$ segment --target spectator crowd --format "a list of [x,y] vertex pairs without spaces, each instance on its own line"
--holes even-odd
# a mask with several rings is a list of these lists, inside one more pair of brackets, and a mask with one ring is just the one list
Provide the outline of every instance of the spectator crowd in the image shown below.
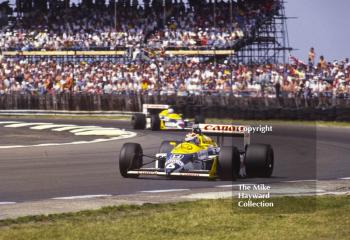
[[328,62],[321,56],[319,61],[314,66],[311,62],[305,64],[295,59],[290,64],[245,66],[241,64],[235,65],[228,62],[222,63],[202,62],[195,58],[190,58],[185,61],[159,61],[157,64],[153,62],[134,62],[127,64],[105,61],[83,62],[57,62],[53,60],[43,60],[32,62],[26,60],[2,59],[0,63],[0,94],[12,93],[47,94],[54,94],[67,92],[101,94],[134,94],[138,93],[145,94],[177,95],[181,96],[209,94],[232,94],[238,97],[250,96],[283,97],[300,97],[309,98],[319,96],[331,96],[345,98],[350,97],[350,64],[348,60]]
[[[225,61],[216,62],[195,58],[168,59],[163,55],[155,61],[146,61],[138,59],[128,62],[115,63],[111,61],[92,59],[88,61],[57,61],[53,58],[41,58],[31,59],[12,57],[0,59],[0,94],[15,93],[42,94],[55,94],[64,92],[102,94],[151,94],[173,95],[232,94],[239,97],[244,96],[291,97],[300,96],[306,98],[317,96],[350,97],[350,65],[348,60],[329,62],[322,56],[316,61],[314,48],[310,48],[307,65],[295,58],[288,64],[249,65],[233,64],[228,56]],[[161,1],[144,1],[144,7],[128,1],[120,1],[114,6],[101,4],[94,7],[83,4],[57,8],[51,7],[34,8],[19,15],[16,21],[0,30],[0,51],[63,50],[109,50],[131,48],[134,52],[147,49],[180,49],[232,49],[237,41],[251,35],[258,24],[278,11],[280,0],[218,1],[214,6],[212,2],[188,0],[186,5],[183,1],[176,1],[164,7]]]
[[122,5],[111,6],[103,5],[97,8],[81,4],[59,9],[33,9],[18,16],[15,22],[0,31],[0,49],[5,50],[29,51],[34,50],[111,50],[145,46],[157,48],[228,48],[233,46],[238,39],[250,34],[252,29],[258,21],[265,18],[278,9],[278,0],[253,0],[251,1],[233,1],[231,6],[228,2],[217,2],[214,9],[213,4],[203,1],[191,1],[187,4],[181,1],[169,4],[163,9],[159,1],[153,1],[151,6],[131,5],[129,1],[125,1],[130,5]]

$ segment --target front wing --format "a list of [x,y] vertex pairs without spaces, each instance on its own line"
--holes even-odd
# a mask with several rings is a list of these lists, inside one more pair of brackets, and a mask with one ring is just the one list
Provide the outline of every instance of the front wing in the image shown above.
[[202,178],[200,177],[207,178],[215,178],[216,176],[217,175],[212,172],[207,170],[196,170],[185,172],[175,172],[168,174],[167,174],[163,171],[159,171],[162,169],[152,168],[140,168],[142,169],[130,170],[127,172],[128,174],[147,175],[167,176],[175,176],[182,177],[180,176],[187,177],[197,177]]
[[169,121],[161,120],[160,130],[192,130],[193,123],[191,122],[185,121],[185,122],[184,126],[179,126],[178,123]]

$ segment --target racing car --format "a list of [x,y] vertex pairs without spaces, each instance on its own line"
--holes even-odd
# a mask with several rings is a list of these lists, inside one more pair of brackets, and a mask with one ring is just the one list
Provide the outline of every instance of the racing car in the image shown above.
[[194,123],[204,123],[205,121],[204,116],[200,115],[195,116],[193,123],[188,119],[183,118],[182,114],[175,113],[173,109],[172,109],[170,105],[152,104],[143,104],[143,109],[142,113],[135,113],[132,117],[131,122],[133,129],[150,129],[154,131],[159,130],[178,130],[191,129]]
[[[159,153],[152,156],[148,156],[144,154],[141,145],[137,143],[125,143],[122,147],[119,158],[119,169],[122,176],[127,178],[136,177],[140,175],[153,175],[173,177],[179,176],[200,177],[211,179],[219,178],[225,180],[234,180],[239,177],[264,177],[268,178],[272,175],[274,164],[274,155],[273,148],[268,144],[250,144],[250,133],[245,131],[246,127],[241,125],[201,124],[193,126],[194,141],[189,140],[187,134],[184,141],[163,141],[160,146]],[[226,136],[231,136],[233,141],[234,137],[243,138],[243,149],[239,150],[236,146],[226,146],[224,140]],[[154,167],[148,168],[144,166],[149,164],[154,162]],[[215,142],[209,135],[217,136],[217,140]],[[150,158],[152,161],[144,163],[144,158]]]

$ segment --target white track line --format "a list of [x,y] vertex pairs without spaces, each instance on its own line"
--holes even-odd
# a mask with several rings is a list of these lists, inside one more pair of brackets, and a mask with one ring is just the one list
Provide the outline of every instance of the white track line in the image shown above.
[[58,200],[65,200],[82,199],[99,198],[104,197],[109,197],[113,195],[107,194],[100,194],[98,195],[85,195],[75,196],[59,197],[53,198],[51,199]]
[[79,129],[75,129],[68,132],[72,133],[76,133],[83,132],[91,130],[104,129],[101,127],[85,127],[81,126]]
[[122,135],[126,132],[118,129],[99,129],[97,130],[88,130],[83,132],[79,132],[75,133],[75,135],[80,136],[91,136],[95,135],[104,136],[117,136]]
[[0,146],[0,149],[4,149],[21,148],[35,147],[52,146],[58,146],[73,145],[84,144],[97,143],[106,142],[123,139],[130,138],[137,136],[137,134],[133,132],[126,132],[127,135],[123,135],[118,137],[114,137],[105,139],[97,139],[90,141],[80,141],[65,143],[50,143],[46,144],[28,145],[20,145],[4,146]]
[[306,182],[315,182],[318,180],[294,180],[290,181],[280,181],[282,182],[287,183],[291,183]]
[[[220,185],[214,186],[217,188],[223,188],[238,187],[242,185],[255,185],[258,183],[242,183],[238,184],[224,185]],[[278,183],[292,183],[296,182],[294,183],[301,182],[313,182],[317,180],[295,180],[293,181],[287,181],[275,182]]]
[[191,189],[166,189],[162,190],[151,190],[141,191],[139,192],[146,193],[160,193],[171,192],[184,191],[188,191]]
[[37,130],[41,130],[53,128],[62,127],[69,126],[73,126],[71,125],[60,125],[49,123],[51,124],[40,125],[32,127],[30,127],[30,129]]
[[85,126],[69,125],[61,125],[61,128],[60,126],[56,126],[59,127],[51,130],[54,131],[65,131],[72,130],[69,132],[73,133],[77,132],[90,130],[97,129],[111,129],[109,128],[105,128],[97,126]]
[[0,202],[0,205],[5,205],[16,204],[16,202]]
[[14,121],[0,121],[0,124],[9,124],[20,123],[22,122]]
[[46,125],[51,123],[14,123],[16,124],[5,125],[4,127],[10,128],[14,128],[23,127],[37,125]]
[[232,191],[226,191],[224,192],[212,192],[196,193],[188,195],[182,196],[181,197],[181,198],[194,199],[215,199],[230,198],[234,197],[234,195]]
[[346,177],[342,178],[340,178],[338,179],[345,180],[350,180],[350,177]]
[[349,191],[336,192],[334,191],[329,191],[327,192],[327,191],[325,192],[317,193],[317,195],[346,195],[350,193]]
[[71,130],[70,132],[73,133],[82,131],[98,129],[116,129],[114,128],[108,128],[96,126],[86,126],[68,125],[61,125],[61,128],[60,126],[56,126],[59,128],[55,128],[51,130],[54,131],[59,132]]
[[105,142],[122,139],[131,138],[137,136],[136,132],[131,132],[116,128],[107,128],[96,126],[80,126],[63,124],[43,123],[31,123],[8,121],[2,121],[0,124],[7,124],[3,126],[6,127],[15,128],[17,127],[34,126],[29,128],[36,130],[50,129],[53,131],[60,131],[71,130],[70,132],[76,135],[93,136],[101,136],[101,137],[105,136],[107,138],[100,138],[88,141],[77,141],[65,143],[50,143],[31,145],[18,145],[4,146],[0,146],[0,149],[9,149],[16,148],[33,147],[56,146],[73,145],[93,143],[98,143]]
[[51,124],[37,125],[33,127],[30,127],[31,130],[43,130],[48,129],[54,127],[52,125],[54,124],[49,123]]
[[254,183],[242,183],[240,184],[223,185],[219,185],[214,187],[221,188],[227,188],[234,187],[238,187],[242,185],[257,185]]
[[53,129],[51,130],[54,131],[65,131],[75,129],[81,128],[79,126],[71,125],[72,126],[61,127]]
[[18,148],[27,147],[24,145],[11,145],[9,146],[0,146],[0,149],[7,149]]

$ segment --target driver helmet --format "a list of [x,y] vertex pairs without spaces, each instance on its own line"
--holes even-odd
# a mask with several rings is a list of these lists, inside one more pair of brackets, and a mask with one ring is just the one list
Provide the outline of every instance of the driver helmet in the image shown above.
[[192,129],[192,133],[198,134],[202,134],[201,129],[199,127],[195,127]]
[[174,113],[174,109],[173,108],[169,108],[168,110],[168,114],[170,114]]
[[197,145],[199,144],[199,141],[198,134],[194,133],[191,133],[187,134],[185,138],[185,142],[189,142]]

